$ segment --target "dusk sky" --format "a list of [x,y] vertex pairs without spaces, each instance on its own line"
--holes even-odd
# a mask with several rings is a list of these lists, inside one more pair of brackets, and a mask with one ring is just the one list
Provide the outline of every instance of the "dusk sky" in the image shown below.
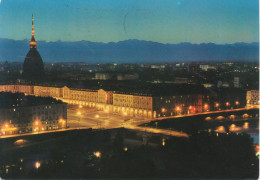
[[182,42],[201,43],[213,42],[218,44],[240,42],[258,42],[259,36],[258,37],[259,28],[258,19],[259,9],[258,0],[121,0],[37,0],[0,0],[0,38],[6,38],[18,40],[30,39],[31,33],[31,17],[33,12],[35,20],[35,32],[36,40],[57,41],[79,41],[84,40],[98,42],[116,42],[129,39],[135,39],[152,41],[166,43],[178,43]]

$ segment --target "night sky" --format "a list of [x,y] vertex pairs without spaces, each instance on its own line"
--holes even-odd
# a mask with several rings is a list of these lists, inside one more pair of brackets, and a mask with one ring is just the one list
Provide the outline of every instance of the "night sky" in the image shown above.
[[55,41],[59,40],[64,41],[79,41],[84,40],[98,42],[116,42],[129,39],[135,39],[159,42],[164,43],[178,43],[182,42],[201,43],[206,43],[211,42],[219,44],[239,42],[258,42],[258,23],[259,19],[258,12],[259,7],[258,0],[119,0],[18,0],[0,0],[0,38],[7,38],[17,40],[30,39],[31,33],[31,17],[33,12],[35,20],[35,30],[36,40]]

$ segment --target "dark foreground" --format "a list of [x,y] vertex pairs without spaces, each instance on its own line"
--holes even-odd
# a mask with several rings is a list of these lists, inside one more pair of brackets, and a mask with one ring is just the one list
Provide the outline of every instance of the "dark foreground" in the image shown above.
[[[221,134],[204,132],[198,133],[193,133],[190,138],[165,137],[121,129],[115,129],[111,130],[80,130],[24,137],[22,142],[19,138],[0,139],[0,178],[113,178],[200,178],[258,178],[258,159],[255,154],[252,140],[248,134],[237,134],[233,133]],[[38,168],[34,167],[36,162],[40,162]],[[100,154],[93,154],[100,151]]]

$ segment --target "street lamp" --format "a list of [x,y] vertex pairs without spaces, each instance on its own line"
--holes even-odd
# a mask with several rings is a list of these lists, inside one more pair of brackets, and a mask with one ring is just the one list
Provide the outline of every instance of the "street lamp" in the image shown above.
[[162,146],[165,146],[165,138],[163,138],[162,141]]
[[163,108],[161,109],[162,113],[165,113],[167,111],[165,110],[167,109]]
[[[97,119],[100,117],[97,113],[95,116],[96,120]],[[100,118],[98,123],[97,121],[97,126],[99,123],[101,129],[101,123]]]
[[9,124],[7,123],[6,122],[4,126],[6,127],[4,128],[9,128]]
[[39,161],[37,161],[37,163],[36,161],[34,165],[36,169],[39,169],[41,165]]
[[208,104],[204,104],[204,110],[207,111],[208,111],[208,106],[209,108]]
[[38,120],[35,120],[33,124],[34,124],[34,129],[33,127],[34,131],[36,131],[37,132],[41,130],[40,124],[40,120],[36,119]]
[[59,122],[61,126],[62,129],[66,121],[61,118],[60,118]]
[[177,116],[181,111],[181,107],[179,106],[178,105],[175,109],[177,113]]
[[94,152],[94,156],[98,158],[102,157],[101,156],[101,152],[97,151],[98,152]]

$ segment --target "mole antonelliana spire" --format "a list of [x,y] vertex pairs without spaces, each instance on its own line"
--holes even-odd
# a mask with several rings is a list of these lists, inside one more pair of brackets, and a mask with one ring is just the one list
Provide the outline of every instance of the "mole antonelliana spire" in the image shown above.
[[42,59],[38,51],[37,50],[37,42],[35,41],[34,22],[34,17],[32,14],[32,35],[30,43],[30,49],[25,58],[23,66],[23,78],[30,81],[40,81],[43,79],[44,75],[44,67]]
[[37,42],[35,40],[34,26],[34,18],[32,13],[32,35],[30,43],[30,48],[37,48]]

